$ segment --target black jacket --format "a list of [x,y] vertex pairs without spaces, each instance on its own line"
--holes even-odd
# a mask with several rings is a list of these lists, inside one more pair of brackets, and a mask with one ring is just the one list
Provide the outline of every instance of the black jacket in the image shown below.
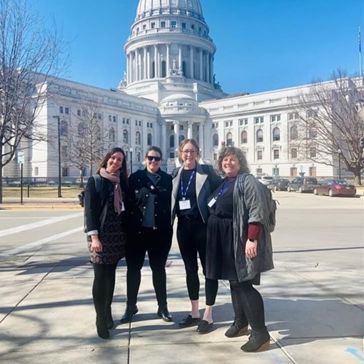
[[171,222],[171,203],[172,181],[172,177],[159,169],[157,173],[161,178],[157,184],[153,185],[147,174],[147,169],[139,170],[131,175],[129,178],[129,188],[130,192],[126,210],[128,218],[128,234],[136,234],[140,233],[142,227],[142,223],[149,196],[152,192],[155,196],[154,212],[155,214],[155,229],[164,230],[170,230],[172,225]]

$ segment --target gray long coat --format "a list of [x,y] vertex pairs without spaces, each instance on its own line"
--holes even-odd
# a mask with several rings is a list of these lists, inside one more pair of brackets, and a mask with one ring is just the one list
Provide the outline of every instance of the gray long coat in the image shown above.
[[[233,197],[233,219],[234,241],[234,253],[236,270],[239,282],[251,280],[259,273],[270,270],[274,268],[272,253],[272,243],[270,234],[265,225],[268,219],[269,213],[269,205],[262,188],[266,188],[253,175],[246,175],[244,186],[241,182],[244,176],[238,175],[234,188]],[[263,225],[262,233],[258,241],[257,252],[257,256],[252,259],[245,257],[245,248],[247,237],[247,226],[244,226],[244,202],[249,215],[248,223],[258,222]]]

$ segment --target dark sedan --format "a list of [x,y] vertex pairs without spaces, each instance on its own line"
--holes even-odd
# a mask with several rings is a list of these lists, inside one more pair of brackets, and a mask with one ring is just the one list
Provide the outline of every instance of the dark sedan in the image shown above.
[[287,179],[276,179],[272,181],[268,187],[273,190],[276,191],[287,191],[288,184],[291,182]]
[[336,196],[355,196],[356,192],[356,189],[354,185],[351,185],[346,182],[348,181],[342,180],[326,180],[317,185],[314,189],[314,194],[317,195],[327,195],[331,197]]
[[293,191],[297,191],[301,193],[306,192],[313,192],[314,188],[317,184],[317,179],[312,177],[296,177],[293,181],[288,184],[287,191],[289,192]]

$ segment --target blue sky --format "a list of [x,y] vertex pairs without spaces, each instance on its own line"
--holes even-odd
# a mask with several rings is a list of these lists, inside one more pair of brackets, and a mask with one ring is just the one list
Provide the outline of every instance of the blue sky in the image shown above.
[[[313,78],[328,79],[334,70],[340,67],[352,74],[358,74],[358,27],[364,28],[364,0],[201,0],[205,18],[210,28],[210,35],[217,47],[214,66],[217,80],[228,94],[245,91],[253,93],[295,86],[310,83]],[[130,32],[130,27],[135,17],[138,0],[28,0],[34,8],[47,21],[53,16],[65,39],[70,42],[72,61],[70,68],[64,77],[79,82],[104,88],[117,87],[125,69],[125,58],[123,47]]]

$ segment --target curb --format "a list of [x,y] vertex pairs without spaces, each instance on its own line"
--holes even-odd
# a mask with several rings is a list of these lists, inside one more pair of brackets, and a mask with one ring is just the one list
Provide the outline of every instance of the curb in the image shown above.
[[30,210],[28,209],[35,210],[37,209],[42,210],[71,210],[69,209],[76,210],[82,210],[84,209],[80,206],[76,205],[54,205],[50,204],[30,205],[16,205],[11,204],[7,205],[0,205],[0,211],[3,210]]

